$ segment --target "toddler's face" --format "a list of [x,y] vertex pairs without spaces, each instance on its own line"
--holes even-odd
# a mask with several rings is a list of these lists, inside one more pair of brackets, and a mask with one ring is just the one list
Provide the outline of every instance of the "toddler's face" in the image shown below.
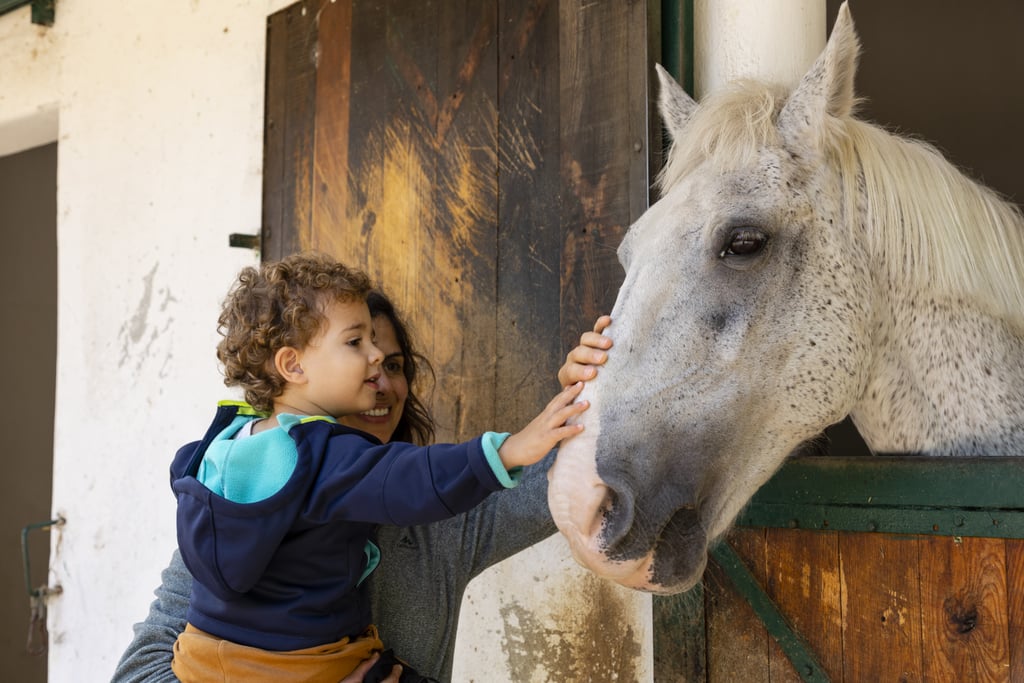
[[373,409],[377,399],[383,355],[373,342],[373,329],[368,309],[364,301],[334,302],[325,308],[325,326],[300,353],[300,363],[306,382],[301,388],[304,399],[321,414],[337,418]]

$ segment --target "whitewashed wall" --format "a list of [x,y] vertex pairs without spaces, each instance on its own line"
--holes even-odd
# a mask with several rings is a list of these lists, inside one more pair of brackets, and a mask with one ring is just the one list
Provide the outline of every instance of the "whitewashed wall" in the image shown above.
[[170,456],[183,438],[205,428],[214,401],[224,395],[213,354],[218,303],[237,269],[256,260],[253,253],[227,247],[229,232],[255,232],[260,225],[265,18],[290,0],[60,0],[54,28],[32,26],[28,7],[0,16],[0,155],[58,139],[58,234],[59,328],[53,507],[68,520],[53,547],[52,579],[65,589],[50,605],[50,681],[106,680],[131,636],[131,624],[144,616],[154,588],[174,546],[173,505],[166,474]]
[[[105,681],[130,638],[132,623],[142,618],[174,545],[173,504],[166,475],[169,458],[182,439],[205,428],[213,402],[224,395],[213,353],[218,302],[240,266],[256,262],[255,254],[226,246],[230,232],[257,232],[260,222],[264,65],[266,17],[293,0],[59,0],[54,28],[32,26],[27,7],[0,17],[0,156],[58,139],[59,328],[53,507],[68,523],[54,538],[51,580],[65,589],[50,605],[50,681]],[[497,626],[479,601],[472,599],[467,612],[483,626],[482,640],[493,638]],[[773,36],[775,46],[804,38]],[[472,659],[478,648],[459,646]],[[747,42],[733,37],[724,46]],[[550,551],[561,539],[544,545]]]
[[826,0],[694,0],[694,73],[696,96],[702,97],[732,80],[743,78],[756,78],[787,86],[794,86],[825,46],[826,30]]

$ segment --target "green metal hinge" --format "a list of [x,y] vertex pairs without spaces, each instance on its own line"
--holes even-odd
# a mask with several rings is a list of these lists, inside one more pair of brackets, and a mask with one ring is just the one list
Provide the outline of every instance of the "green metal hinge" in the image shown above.
[[56,0],[0,0],[0,15],[17,9],[27,4],[31,4],[31,20],[33,24],[45,26],[53,26],[55,19],[55,6]]

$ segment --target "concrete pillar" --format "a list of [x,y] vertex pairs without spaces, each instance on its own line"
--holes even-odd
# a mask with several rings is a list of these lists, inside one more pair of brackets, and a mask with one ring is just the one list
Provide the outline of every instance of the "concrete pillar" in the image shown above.
[[694,0],[694,74],[696,94],[698,98],[737,78],[754,78],[789,86],[795,85],[824,47],[826,38],[826,3],[822,0]]

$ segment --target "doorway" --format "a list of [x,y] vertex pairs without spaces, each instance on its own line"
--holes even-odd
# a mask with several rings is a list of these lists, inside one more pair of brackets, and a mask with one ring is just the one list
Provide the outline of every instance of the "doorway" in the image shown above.
[[[10,606],[0,630],[0,656],[8,679],[29,683],[47,681],[46,655],[30,655],[26,649],[30,612],[20,535],[23,527],[50,519],[51,507],[57,328],[56,181],[57,144],[55,143],[0,157],[0,234],[4,247],[0,252],[0,308],[4,313],[6,334],[0,336],[0,351],[6,360],[6,387],[0,398],[0,427],[4,436],[4,476],[0,485],[0,603]],[[49,538],[47,532],[34,532],[29,535],[31,582],[33,589],[46,582],[49,556]]]

